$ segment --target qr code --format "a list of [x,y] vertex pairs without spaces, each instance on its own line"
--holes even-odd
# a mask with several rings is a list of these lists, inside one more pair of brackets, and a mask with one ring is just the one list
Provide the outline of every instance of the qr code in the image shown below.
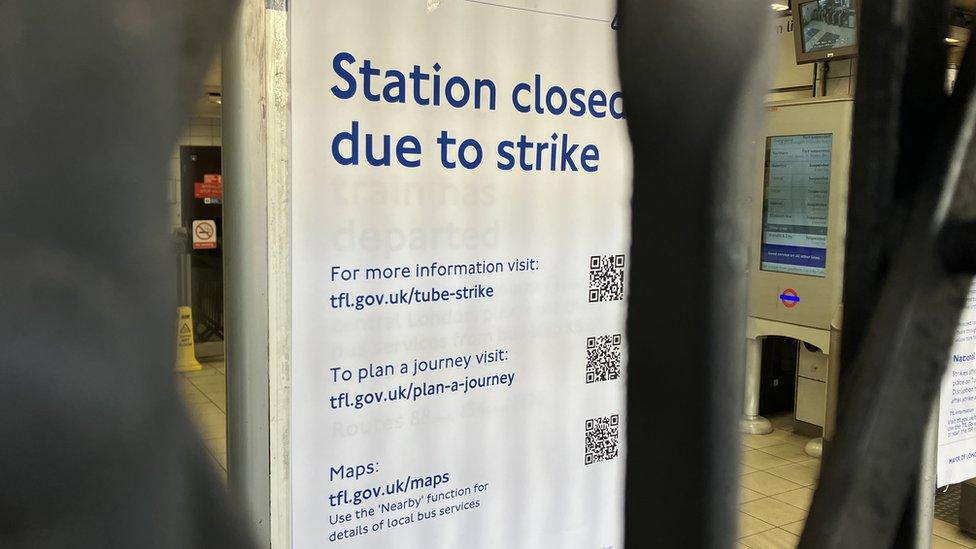
[[589,302],[619,301],[623,299],[624,293],[625,256],[621,254],[608,256],[591,256],[589,274]]
[[614,334],[587,338],[587,350],[586,383],[592,383],[617,380],[620,376],[621,366],[621,346],[622,338],[621,334]]
[[585,464],[588,465],[614,459],[619,455],[619,413],[605,417],[599,417],[587,420],[585,426]]

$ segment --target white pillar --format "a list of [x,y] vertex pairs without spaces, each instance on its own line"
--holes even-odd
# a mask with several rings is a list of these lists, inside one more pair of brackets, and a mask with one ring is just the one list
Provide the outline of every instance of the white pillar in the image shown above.
[[769,420],[759,415],[759,409],[762,343],[761,338],[749,338],[746,344],[746,368],[744,413],[740,423],[740,432],[748,434],[767,434],[772,432],[772,426]]
[[289,96],[287,12],[284,0],[243,0],[226,39],[223,52],[223,128],[225,311],[227,374],[228,486],[238,500],[242,502],[259,547],[286,548],[290,546],[288,459],[290,308]]

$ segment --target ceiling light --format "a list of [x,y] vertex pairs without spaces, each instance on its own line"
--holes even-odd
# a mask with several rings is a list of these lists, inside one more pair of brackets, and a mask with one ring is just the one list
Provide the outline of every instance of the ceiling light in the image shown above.
[[957,44],[961,41],[960,40],[955,38],[949,37],[944,38],[946,44]]
[[789,7],[787,4],[779,3],[771,3],[770,6],[774,11],[785,11],[789,9]]
[[210,92],[208,95],[208,101],[213,104],[218,104],[218,105],[222,104],[222,97],[221,93]]

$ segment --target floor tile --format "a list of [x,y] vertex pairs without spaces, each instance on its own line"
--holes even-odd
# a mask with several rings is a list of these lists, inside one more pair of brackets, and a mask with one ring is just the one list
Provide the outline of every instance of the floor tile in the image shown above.
[[933,533],[937,536],[964,546],[970,548],[976,547],[976,538],[970,536],[964,533],[956,526],[947,522],[938,519],[934,519],[933,524]]
[[817,482],[819,475],[819,468],[820,464],[819,460],[812,460],[804,462],[788,464],[783,466],[771,468],[766,470],[769,473],[786,479],[803,486],[812,486]]
[[966,546],[954,542],[938,536],[933,536],[932,543],[932,549],[966,549]]
[[811,439],[811,437],[808,437],[791,433],[782,432],[779,434],[781,442],[801,447],[805,447],[805,446]]
[[187,379],[192,379],[197,380],[206,378],[210,378],[223,375],[217,370],[213,368],[204,367],[204,369],[196,371],[190,372],[186,372],[182,373],[182,376]]
[[205,442],[209,457],[222,481],[226,484],[227,451],[226,446],[226,377],[223,371],[225,366],[223,360],[202,362],[204,369],[199,371],[183,373],[177,376],[179,386],[191,418]]
[[217,425],[214,425],[206,429],[201,431],[201,436],[206,440],[221,438],[226,438],[227,434],[225,424],[221,424]]
[[213,414],[221,414],[223,413],[209,398],[202,402],[188,404],[188,408],[192,416],[201,416]]
[[210,399],[195,387],[191,387],[187,388],[181,388],[179,391],[184,402],[188,404],[195,404],[209,401]]
[[226,378],[222,375],[218,375],[213,377],[197,378],[191,378],[191,382],[199,389],[206,394],[209,393],[221,391],[226,391]]
[[195,424],[202,433],[208,432],[218,427],[225,427],[226,423],[226,415],[219,411],[216,413],[197,415],[195,414],[191,416]]
[[803,530],[805,525],[805,519],[800,521],[799,521],[782,526],[781,528],[789,532],[799,536],[802,535]]
[[739,538],[743,538],[749,536],[771,529],[775,527],[747,514],[740,512],[739,515],[739,529],[738,534]]
[[758,470],[756,469],[743,464],[740,464],[740,475],[743,475],[755,472]]
[[798,489],[802,486],[784,478],[772,475],[763,471],[758,471],[740,477],[740,484],[744,487],[758,492],[767,496],[771,496]]
[[745,503],[766,497],[768,497],[764,495],[744,487],[740,487],[739,503]]
[[775,414],[767,417],[774,429],[779,430],[785,430],[792,431],[795,422],[793,413],[788,412],[787,413]]
[[221,390],[222,391],[214,391],[207,393],[205,393],[208,398],[218,406],[218,408],[225,409],[226,397],[226,392]]
[[739,540],[739,542],[753,549],[794,549],[799,544],[799,537],[796,535],[781,529],[776,529],[768,530]]
[[206,441],[207,448],[210,453],[216,460],[220,466],[222,468],[226,470],[227,465],[226,450],[226,438],[210,439]]
[[216,457],[212,454],[208,454],[209,461],[216,470],[221,471],[224,469],[220,464]]
[[742,462],[743,464],[758,470],[764,470],[790,464],[790,461],[768,454],[764,450],[754,449],[742,454]]
[[812,459],[805,452],[802,446],[789,443],[784,443],[773,446],[770,446],[762,449],[763,452],[791,462],[800,462]]
[[788,504],[769,497],[748,502],[740,505],[740,511],[759,519],[767,523],[778,527],[802,520],[806,517],[806,511],[800,509]]
[[804,487],[799,489],[775,495],[774,498],[781,501],[803,510],[809,511],[814,493],[813,489],[808,487]]
[[762,435],[746,434],[742,435],[742,443],[751,449],[760,449],[766,447],[782,444],[785,442],[780,434],[779,435],[775,432],[767,435]]
[[214,453],[226,453],[226,437],[212,439],[204,441],[208,451]]

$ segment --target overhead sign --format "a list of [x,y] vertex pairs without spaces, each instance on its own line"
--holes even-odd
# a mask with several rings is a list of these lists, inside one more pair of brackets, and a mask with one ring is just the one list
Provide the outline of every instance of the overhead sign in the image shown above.
[[937,469],[937,485],[942,486],[957,483],[976,477],[976,285],[970,292],[956,332],[948,367],[942,383],[939,404],[939,423]]
[[217,249],[216,221],[212,220],[195,220],[192,224],[192,247],[194,250],[209,249]]
[[292,117],[292,188],[291,518],[293,546],[381,549],[541,547],[591,549],[623,546],[625,309],[628,261],[632,159],[616,66],[613,0],[446,2],[293,0],[291,7]]

